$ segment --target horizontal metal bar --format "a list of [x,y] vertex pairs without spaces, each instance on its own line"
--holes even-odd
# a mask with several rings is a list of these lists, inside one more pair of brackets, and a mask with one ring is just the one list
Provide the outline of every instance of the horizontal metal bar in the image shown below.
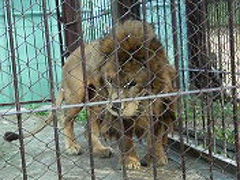
[[[182,71],[195,72],[205,72],[220,73],[227,74],[231,74],[231,72],[229,71],[222,71],[218,70],[204,69],[199,69],[185,68],[180,68],[178,69]],[[236,75],[240,75],[240,72],[236,72]]]
[[24,110],[7,112],[9,110],[5,110],[7,111],[5,112],[0,112],[0,116],[14,115],[18,114],[27,113],[32,113],[48,111],[55,110],[60,110],[73,108],[80,107],[88,107],[101,105],[105,105],[111,103],[125,102],[136,101],[150,100],[152,99],[168,97],[177,96],[181,96],[195,94],[200,94],[210,92],[221,91],[230,89],[237,88],[237,86],[229,86],[227,87],[211,88],[199,90],[184,91],[180,91],[176,92],[159,94],[155,95],[143,96],[130,98],[126,98],[114,100],[101,101],[95,102],[91,102],[76,104],[67,105],[63,105],[59,107],[44,108],[40,109],[32,110]]
[[[42,103],[51,102],[51,100],[49,99],[44,99],[46,100],[42,100],[28,101],[20,101],[20,103],[19,101],[20,105],[32,104],[37,103]],[[0,107],[9,106],[14,106],[15,104],[15,102],[11,102],[9,103],[0,103]]]

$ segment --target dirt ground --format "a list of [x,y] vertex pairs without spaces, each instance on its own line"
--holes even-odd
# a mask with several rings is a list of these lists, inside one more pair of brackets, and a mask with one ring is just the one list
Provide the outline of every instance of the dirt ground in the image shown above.
[[[56,156],[54,151],[55,147],[52,127],[47,127],[35,137],[25,140],[25,150],[28,179],[53,180],[57,179]],[[61,161],[64,180],[73,180],[77,179],[81,180],[90,179],[90,166],[86,140],[80,135],[83,133],[84,129],[82,125],[78,124],[76,130],[76,134],[82,145],[86,148],[84,154],[77,156],[69,156],[64,153],[63,135],[60,133]],[[18,140],[17,142],[9,143],[0,138],[0,179],[8,180],[17,179],[22,179],[21,164]],[[118,159],[119,155],[118,149],[114,147],[115,153],[112,158],[106,159],[94,158],[96,179],[115,180],[122,180],[122,172],[119,168]],[[177,154],[169,153],[170,161],[169,165],[158,168],[158,179],[167,180],[177,180],[181,179],[181,172],[180,165],[177,159],[179,158]],[[129,180],[144,180],[153,179],[151,168],[142,167],[141,170],[128,171]],[[1,123],[0,134],[1,136],[7,131],[17,130],[16,117],[12,116],[5,116],[0,119]],[[194,164],[196,160],[192,160],[187,170],[187,180],[200,180],[205,179],[202,172],[199,171]],[[43,121],[44,117],[29,115],[24,114],[23,117],[23,126],[25,130],[31,130],[39,121]],[[112,146],[115,147],[114,142],[112,142]],[[140,149],[142,150],[145,148],[141,146]],[[223,177],[219,179],[228,179]]]

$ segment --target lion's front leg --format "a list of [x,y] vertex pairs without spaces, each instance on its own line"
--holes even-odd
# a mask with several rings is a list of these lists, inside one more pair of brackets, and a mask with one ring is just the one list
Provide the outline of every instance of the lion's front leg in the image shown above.
[[167,140],[167,134],[168,132],[164,124],[162,124],[155,127],[155,131],[153,136],[149,131],[147,140],[148,144],[148,152],[143,158],[141,161],[141,165],[146,166],[151,165],[149,164],[153,163],[153,160],[155,160],[157,166],[162,166],[168,164],[168,159],[165,148],[166,146]]
[[122,154],[123,152],[123,158],[121,163],[124,163],[127,169],[140,169],[141,164],[140,163],[139,157],[138,157],[134,143],[133,136],[133,128],[124,128],[127,129],[124,133],[124,136],[119,138],[120,143],[119,144],[119,148],[121,152]]
[[111,147],[105,146],[101,143],[100,138],[100,127],[99,118],[101,118],[101,112],[102,108],[98,107],[93,107],[91,108],[90,109],[91,126],[92,134],[91,132],[92,136],[93,154],[97,156],[102,158],[106,158],[111,157],[113,153],[113,149]]

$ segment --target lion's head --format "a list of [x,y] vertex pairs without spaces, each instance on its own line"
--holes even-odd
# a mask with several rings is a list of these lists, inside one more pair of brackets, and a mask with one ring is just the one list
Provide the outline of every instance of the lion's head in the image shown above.
[[[149,94],[154,94],[172,91],[172,79],[169,69],[171,69],[161,43],[157,38],[152,25],[138,21],[126,21],[125,23],[118,25],[115,31],[115,37],[110,34],[100,42],[100,50],[105,56],[106,62],[102,69],[102,73],[104,74],[104,80],[106,83],[110,99],[112,100],[126,98],[132,98]],[[141,110],[141,101],[135,101],[113,103],[108,106],[109,112],[115,116],[119,115],[127,117],[137,115]]]

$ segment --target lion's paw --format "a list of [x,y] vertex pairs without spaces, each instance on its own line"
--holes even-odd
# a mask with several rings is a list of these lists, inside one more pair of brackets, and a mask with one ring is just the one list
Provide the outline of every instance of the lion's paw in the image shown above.
[[108,158],[112,156],[113,154],[113,149],[110,147],[102,147],[104,148],[99,148],[93,149],[93,154],[99,157],[104,158]]
[[66,148],[66,153],[70,155],[80,155],[84,152],[82,148],[79,144],[75,144],[71,146]]
[[125,165],[127,169],[131,169],[135,170],[140,169],[141,165],[141,164],[138,158],[134,157],[127,157],[125,160]]
[[168,158],[166,154],[165,154],[161,156],[160,156],[157,163],[159,166],[163,166],[168,164]]
[[[168,164],[168,158],[166,154],[165,153],[161,153],[163,154],[156,156],[159,158],[156,158],[156,165],[159,166],[163,166]],[[144,166],[148,166],[153,163],[153,157],[152,157],[148,154],[146,155],[145,155],[143,159],[141,161],[141,165]]]

